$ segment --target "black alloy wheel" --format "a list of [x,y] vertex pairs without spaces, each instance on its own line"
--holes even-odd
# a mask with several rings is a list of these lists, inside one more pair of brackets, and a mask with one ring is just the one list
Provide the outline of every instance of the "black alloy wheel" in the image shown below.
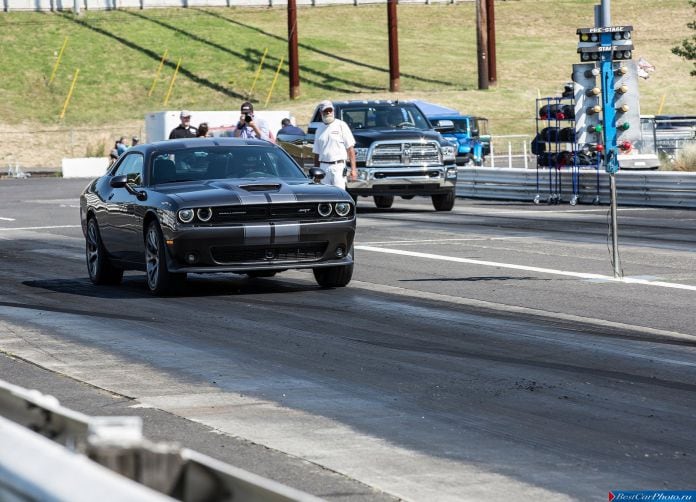
[[86,248],[86,264],[91,282],[96,285],[113,284],[119,284],[122,280],[123,270],[112,265],[109,260],[101,238],[96,218],[90,217],[87,223]]
[[166,257],[166,252],[163,235],[158,223],[153,220],[149,225],[145,237],[145,253],[147,284],[151,292],[157,295],[165,295],[173,292],[185,282],[186,274],[169,272]]
[[434,208],[438,211],[450,211],[453,209],[455,202],[455,195],[454,190],[445,194],[439,194],[431,196]]

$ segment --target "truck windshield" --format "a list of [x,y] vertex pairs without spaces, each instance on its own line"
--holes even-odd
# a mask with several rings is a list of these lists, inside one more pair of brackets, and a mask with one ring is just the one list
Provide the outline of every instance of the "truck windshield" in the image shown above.
[[415,105],[395,105],[385,104],[383,105],[368,105],[356,107],[345,108],[340,111],[340,118],[347,123],[352,130],[367,129],[384,129],[405,128],[426,130],[432,128],[425,117]]

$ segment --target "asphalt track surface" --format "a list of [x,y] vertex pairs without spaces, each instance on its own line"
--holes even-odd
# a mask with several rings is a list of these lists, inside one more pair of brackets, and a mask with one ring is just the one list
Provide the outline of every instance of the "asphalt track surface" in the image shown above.
[[376,210],[369,199],[359,199],[355,278],[348,288],[322,290],[308,272],[287,272],[270,279],[251,279],[234,274],[192,276],[184,293],[171,299],[150,296],[142,273],[128,273],[121,287],[94,287],[87,278],[77,198],[86,180],[0,180],[0,375],[9,382],[55,395],[65,406],[93,415],[141,414],[148,438],[176,440],[198,451],[329,500],[605,500],[610,489],[696,489],[696,337],[693,306],[696,293],[696,212],[647,208],[621,208],[619,195],[619,233],[622,280],[613,278],[606,206],[558,206],[459,200],[453,213],[434,213],[428,200],[399,201],[389,210]]

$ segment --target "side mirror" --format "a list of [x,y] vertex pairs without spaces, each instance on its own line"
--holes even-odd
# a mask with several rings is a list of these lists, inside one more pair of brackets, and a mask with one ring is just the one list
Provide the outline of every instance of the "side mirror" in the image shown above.
[[452,120],[446,120],[442,119],[444,120],[440,120],[435,124],[434,125],[434,129],[439,132],[446,132],[454,130],[454,124]]
[[325,176],[325,175],[324,171],[319,168],[315,167],[309,169],[309,177],[315,180],[322,180]]
[[110,186],[114,188],[124,188],[130,193],[138,198],[138,200],[143,201],[147,199],[147,191],[138,191],[133,188],[128,182],[127,174],[113,177],[110,181]]
[[472,128],[470,131],[471,138],[472,137],[478,137],[480,133],[478,128]]

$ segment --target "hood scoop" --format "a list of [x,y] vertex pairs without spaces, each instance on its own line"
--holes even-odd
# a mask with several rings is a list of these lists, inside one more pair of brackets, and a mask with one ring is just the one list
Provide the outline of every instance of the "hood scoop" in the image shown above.
[[251,184],[239,185],[239,188],[243,189],[249,192],[274,191],[280,190],[281,184],[275,183],[268,183],[264,184]]

